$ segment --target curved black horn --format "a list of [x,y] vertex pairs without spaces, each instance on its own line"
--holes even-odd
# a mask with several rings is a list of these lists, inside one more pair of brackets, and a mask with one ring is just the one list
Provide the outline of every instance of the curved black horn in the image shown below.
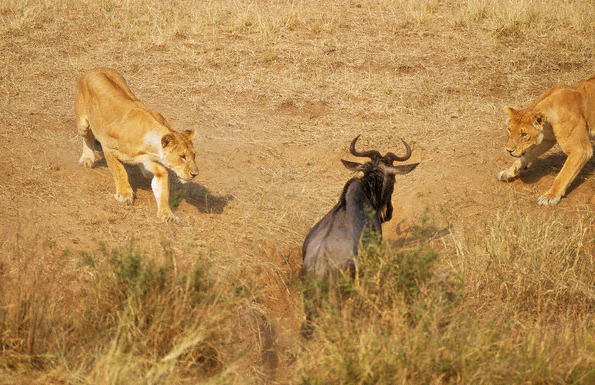
[[401,157],[397,156],[391,152],[387,153],[384,158],[393,161],[405,161],[409,159],[411,155],[411,149],[409,145],[401,138],[400,138],[404,145],[405,145],[407,152],[405,156]]
[[381,155],[378,151],[374,150],[359,152],[355,150],[355,145],[357,141],[361,135],[359,135],[355,137],[351,143],[350,148],[350,153],[355,156],[360,157],[368,157],[373,160],[374,160],[381,157]]

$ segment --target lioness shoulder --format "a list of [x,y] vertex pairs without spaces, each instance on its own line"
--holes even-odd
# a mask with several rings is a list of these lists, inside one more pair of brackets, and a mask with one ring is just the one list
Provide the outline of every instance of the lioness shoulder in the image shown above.
[[[122,203],[131,204],[135,198],[123,163],[139,165],[153,175],[151,186],[157,202],[157,215],[164,221],[179,222],[179,218],[172,213],[169,203],[169,170],[173,171],[183,183],[188,182],[198,174],[193,145],[194,131],[190,130],[180,133],[172,130],[163,116],[157,112],[147,109],[130,90],[123,77],[114,70],[106,69],[94,69],[83,74],[79,81],[75,96],[75,108],[78,132],[83,138],[83,151],[79,163],[92,168],[96,160],[94,150],[102,150],[108,166],[113,175],[116,188],[115,198]],[[98,141],[102,147],[95,146]]]
[[568,156],[561,170],[555,179],[550,189],[538,198],[538,203],[544,205],[557,204],[564,195],[569,185],[576,177],[584,165],[593,156],[593,149],[590,139],[594,136],[595,122],[595,75],[572,86],[558,85],[551,88],[542,94],[536,101],[526,108],[518,110],[508,107],[506,111],[509,118],[507,130],[509,134],[506,150],[516,159],[512,166],[498,173],[497,178],[503,181],[509,181],[517,177],[527,166],[557,143]]

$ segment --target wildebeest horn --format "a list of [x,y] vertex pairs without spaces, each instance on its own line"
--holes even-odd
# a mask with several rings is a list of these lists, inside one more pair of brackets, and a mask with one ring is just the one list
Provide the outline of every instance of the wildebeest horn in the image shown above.
[[409,159],[411,155],[411,149],[409,145],[401,138],[400,138],[404,145],[405,145],[407,152],[405,156],[401,157],[397,156],[391,152],[387,153],[384,158],[391,161],[404,161]]
[[378,151],[374,150],[359,152],[355,150],[355,145],[357,141],[361,135],[359,135],[355,137],[351,143],[350,148],[350,153],[355,156],[360,157],[368,157],[373,160],[374,160],[381,157],[381,155]]

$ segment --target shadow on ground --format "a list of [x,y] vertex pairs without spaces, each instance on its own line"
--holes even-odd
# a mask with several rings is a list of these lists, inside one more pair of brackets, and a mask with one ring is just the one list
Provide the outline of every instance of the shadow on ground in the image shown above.
[[[545,158],[535,160],[525,171],[524,169],[518,178],[525,184],[534,184],[540,181],[544,176],[548,176],[550,175],[554,177],[558,175],[563,166],[566,161],[567,157],[564,153],[560,151]],[[566,195],[571,192],[579,186],[587,179],[591,178],[595,172],[595,161],[592,159],[586,163],[574,181],[570,185],[566,191]]]
[[[212,194],[208,188],[199,184],[192,182],[183,184],[179,182],[175,174],[170,172],[170,203],[174,211],[183,200],[196,207],[199,212],[204,213],[222,214],[228,202],[235,198],[231,195],[222,195],[220,196]],[[126,165],[125,166],[129,176],[129,181],[135,193],[137,189],[152,191],[151,182],[151,177],[145,177],[139,167]],[[97,165],[107,165],[103,162]]]
[[418,247],[430,241],[442,238],[449,235],[452,230],[450,226],[445,227],[437,226],[433,224],[426,223],[404,226],[403,221],[397,225],[395,231],[398,237],[396,240],[389,239],[389,243],[393,248],[398,249],[405,247],[417,246]]

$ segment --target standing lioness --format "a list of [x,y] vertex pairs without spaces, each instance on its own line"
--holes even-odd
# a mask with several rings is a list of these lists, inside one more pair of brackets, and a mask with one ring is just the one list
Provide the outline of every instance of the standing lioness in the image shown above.
[[154,175],[151,185],[156,199],[158,208],[157,213],[158,217],[165,221],[179,222],[179,218],[173,214],[169,205],[169,169],[174,171],[183,183],[189,181],[198,174],[192,142],[195,133],[191,130],[182,133],[174,132],[161,114],[148,110],[131,92],[122,76],[110,69],[95,69],[87,72],[80,78],[75,97],[75,110],[78,117],[77,123],[79,132],[83,137],[83,152],[79,162],[87,167],[92,167],[95,161],[96,140],[100,143],[108,166],[113,175],[116,187],[115,198],[122,203],[131,204],[135,198],[123,163],[139,165]]
[[544,205],[557,204],[570,184],[576,177],[584,165],[593,156],[593,149],[590,139],[594,136],[595,124],[595,75],[572,86],[560,85],[555,86],[546,91],[529,107],[519,110],[508,108],[509,122],[508,126],[509,138],[505,149],[517,159],[510,168],[501,171],[497,176],[499,180],[508,181],[518,176],[521,170],[525,168],[539,156],[547,151],[557,143],[568,157],[550,189],[538,198],[538,203]]

